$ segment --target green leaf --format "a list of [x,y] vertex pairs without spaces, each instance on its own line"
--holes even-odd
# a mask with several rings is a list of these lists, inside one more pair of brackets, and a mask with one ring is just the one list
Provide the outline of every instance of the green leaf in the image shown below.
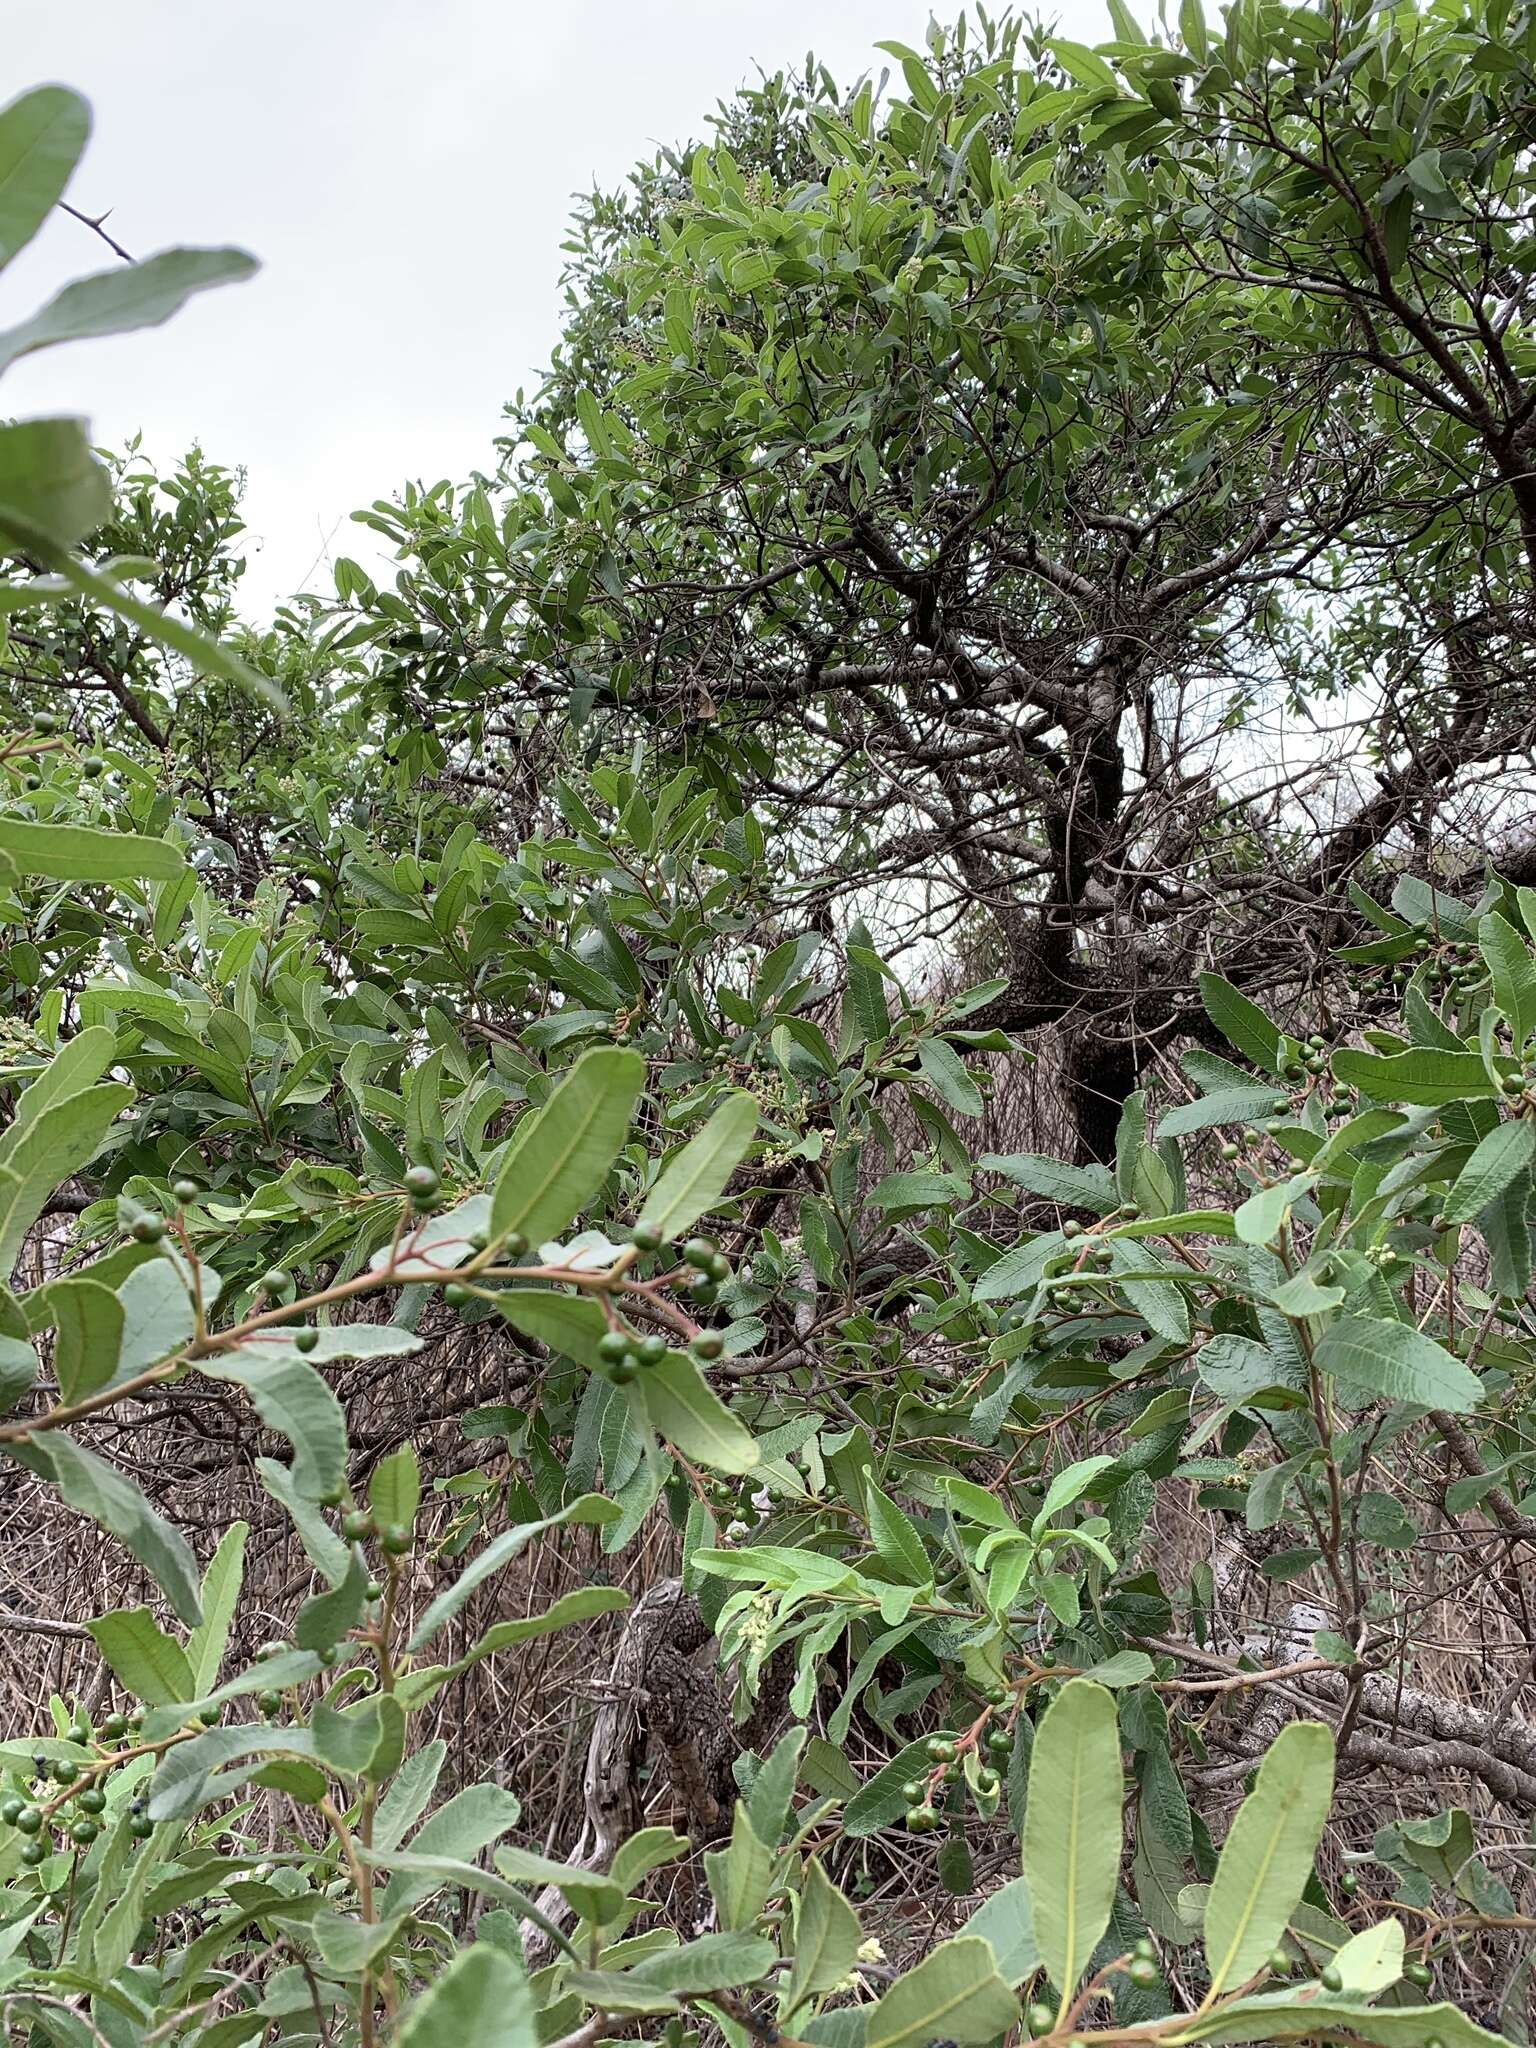
[[744,1801],[735,1804],[730,1844],[725,1850],[705,1853],[704,1862],[708,1883],[722,1922],[727,1931],[749,1927],[766,1902],[772,1882],[774,1851],[755,1834]]
[[164,1705],[189,1701],[197,1696],[198,1689],[186,1651],[180,1643],[160,1629],[147,1606],[107,1613],[85,1624],[106,1663],[127,1690],[147,1705]]
[[622,1511],[615,1502],[597,1494],[585,1494],[552,1516],[508,1530],[488,1545],[451,1586],[431,1602],[406,1645],[411,1652],[419,1651],[460,1608],[473,1590],[487,1578],[504,1567],[534,1539],[552,1529],[569,1524],[601,1525],[614,1521]]
[[1206,1904],[1203,1934],[1212,1998],[1257,1973],[1280,1939],[1307,1882],[1332,1799],[1335,1747],[1331,1730],[1317,1722],[1296,1722],[1285,1728],[1271,1746],[1260,1767],[1254,1790],[1241,1806],[1225,1839]]
[[118,883],[130,879],[173,881],[185,871],[182,851],[168,840],[132,833],[73,825],[42,824],[13,817],[0,817],[0,850],[23,872],[58,880]]
[[777,1847],[790,1817],[800,1758],[806,1739],[806,1728],[795,1725],[786,1731],[756,1773],[748,1800],[748,1815],[758,1836],[771,1847]]
[[245,1343],[226,1355],[212,1355],[199,1360],[198,1369],[209,1377],[245,1387],[263,1423],[286,1437],[294,1449],[290,1478],[298,1496],[319,1502],[345,1485],[347,1464],[346,1421],[337,1399],[326,1381],[297,1353],[278,1348],[270,1358],[259,1357],[254,1343]]
[[874,1044],[882,1042],[890,1035],[891,1019],[886,997],[883,965],[871,947],[870,936],[861,918],[850,925],[846,952],[848,996],[854,1022],[864,1041]]
[[1199,987],[1204,1006],[1210,1019],[1228,1040],[1258,1065],[1280,1076],[1284,1055],[1284,1036],[1273,1022],[1241,992],[1219,975],[1205,971],[1199,975]]
[[986,1154],[977,1162],[980,1170],[1000,1173],[1028,1191],[1066,1207],[1085,1208],[1101,1216],[1117,1206],[1119,1199],[1113,1175],[1103,1166],[1071,1166],[1045,1155],[1027,1154],[1002,1155]]
[[399,2048],[442,2048],[445,2043],[474,2044],[474,2048],[538,2048],[539,2036],[535,2003],[524,1972],[501,1950],[482,1940],[460,1951],[436,1980],[403,2012],[396,2040]]
[[193,1680],[193,1698],[203,1697],[215,1686],[244,1577],[244,1549],[250,1526],[245,1521],[235,1521],[225,1530],[204,1575],[201,1588],[202,1621],[190,1636],[186,1649]]
[[36,525],[60,546],[71,547],[109,520],[112,510],[112,481],[93,453],[83,421],[65,417],[14,422],[0,428],[0,505]]
[[1303,1173],[1263,1188],[1243,1202],[1235,1213],[1234,1222],[1238,1238],[1246,1244],[1263,1246],[1272,1242],[1288,1220],[1292,1209],[1315,1185],[1315,1175]]
[[1036,1537],[1051,1524],[1055,1516],[1064,1508],[1091,1490],[1095,1479],[1117,1461],[1112,1456],[1102,1453],[1067,1466],[1053,1477],[1031,1525],[1031,1533]]
[[865,1516],[871,1539],[881,1562],[898,1582],[915,1586],[926,1586],[932,1582],[933,1569],[917,1530],[910,1520],[872,1480],[865,1485]]
[[420,1502],[421,1490],[419,1466],[412,1444],[404,1443],[378,1463],[370,1477],[368,1491],[369,1502],[379,1523],[385,1526],[396,1525],[409,1529],[414,1522]]
[[348,1570],[340,1585],[313,1595],[300,1607],[293,1629],[294,1643],[298,1648],[319,1651],[328,1649],[340,1642],[361,1619],[365,1609],[369,1572],[360,1548],[353,1547]]
[[1110,1691],[1080,1678],[1068,1681],[1040,1722],[1034,1739],[1023,1833],[1023,1874],[1033,1906],[1035,1937],[1046,1974],[1060,1992],[1063,2020],[1083,1969],[1109,1923],[1122,1848],[1121,1806],[1123,1778],[1115,1701]]
[[1347,1048],[1333,1055],[1332,1066],[1335,1077],[1342,1085],[1357,1087],[1375,1100],[1436,1106],[1467,1099],[1487,1099],[1500,1093],[1480,1054],[1415,1047],[1400,1054],[1382,1055]]
[[1351,1995],[1373,1996],[1401,1979],[1405,1947],[1404,1930],[1397,1920],[1390,1918],[1356,1933],[1335,1952],[1332,1960],[1342,1979],[1344,1992]]
[[426,1704],[446,1684],[481,1661],[506,1648],[559,1630],[575,1623],[627,1608],[630,1596],[620,1588],[608,1586],[584,1586],[573,1589],[539,1613],[493,1624],[471,1649],[449,1666],[429,1666],[402,1674],[396,1687],[403,1704],[414,1709]]
[[1404,1323],[1355,1315],[1342,1317],[1327,1328],[1316,1350],[1316,1364],[1344,1385],[1365,1390],[1390,1400],[1459,1413],[1470,1412],[1481,1400],[1482,1388],[1477,1376],[1439,1344]]
[[[931,1767],[926,1748],[928,1738],[924,1736],[907,1745],[868,1780],[850,1801],[843,1815],[842,1833],[853,1838],[867,1837],[905,1813],[907,1804],[902,1789],[905,1780],[925,1775]],[[948,1735],[954,1731],[936,1731]]]
[[0,334],[0,370],[27,353],[63,342],[140,329],[167,321],[197,290],[250,277],[258,267],[253,258],[238,249],[172,249],[139,262],[83,278],[65,287],[30,320]]
[[[414,1856],[469,1861],[517,1824],[521,1809],[516,1795],[493,1784],[479,1784],[458,1792],[424,1823],[409,1843],[409,1853]],[[399,1871],[391,1879],[379,1904],[381,1917],[403,1911],[439,1887],[428,1873]]]
[[72,1406],[108,1384],[116,1372],[124,1329],[124,1311],[118,1296],[109,1288],[84,1276],[55,1282],[48,1291],[48,1304],[57,1332],[53,1364],[63,1405]]
[[1042,1965],[1034,1935],[1032,1910],[1027,1883],[1022,1877],[1015,1877],[985,1899],[960,1932],[964,1935],[986,1939],[995,1954],[997,1971],[1007,1985],[1015,1988],[1032,1978]]
[[1478,944],[1491,976],[1495,1003],[1509,1021],[1517,1048],[1536,1030],[1536,967],[1526,943],[1512,925],[1496,912],[1487,913],[1478,923]]
[[679,1238],[717,1203],[734,1169],[746,1155],[755,1134],[759,1113],[756,1099],[743,1091],[732,1091],[707,1122],[666,1167],[647,1196],[638,1220],[641,1225],[659,1231],[665,1241]]
[[91,120],[89,105],[79,94],[60,86],[48,85],[24,93],[0,111],[0,270],[10,263],[43,224],[62,195],[90,136]]
[[975,1117],[984,1113],[984,1099],[976,1082],[955,1050],[941,1039],[923,1039],[918,1043],[917,1053],[919,1068],[923,1076],[943,1103],[958,1114]]
[[556,1238],[601,1189],[628,1134],[636,1100],[645,1081],[645,1062],[638,1054],[620,1047],[590,1049],[575,1062],[545,1104],[524,1119],[512,1137],[500,1169],[492,1201],[490,1233],[494,1240],[518,1230],[534,1247]]
[[865,2048],[924,2048],[936,2038],[963,2044],[993,2041],[1019,2022],[1018,2000],[999,1974],[991,1944],[972,1935],[962,1935],[945,1942],[883,1994],[868,2019]]
[[50,1102],[18,1135],[14,1144],[0,1146],[0,1273],[11,1273],[27,1234],[58,1184],[88,1163],[100,1147],[115,1119],[134,1097],[132,1089],[117,1083],[103,1083]]
[[830,1990],[846,1978],[855,1961],[863,1933],[855,1910],[826,1876],[819,1859],[808,1859],[798,1901],[791,1973],[785,1999],[785,2014],[792,2014],[807,1998]]
[[1221,2048],[1224,2044],[1304,2038],[1341,2038],[1382,2048],[1429,2048],[1438,2041],[1445,2048],[1510,2048],[1503,2036],[1484,2030],[1451,2004],[1376,2008],[1329,1993],[1318,1983],[1242,1999],[1218,2012],[1193,2022],[1175,2038]]
[[192,1628],[201,1621],[199,1581],[194,1557],[182,1536],[158,1516],[132,1482],[60,1430],[51,1430],[7,1447],[10,1457],[53,1484],[68,1505],[90,1516],[115,1536],[146,1569],[162,1589],[179,1619]]
[[1536,1158],[1536,1126],[1525,1120],[1502,1121],[1479,1142],[1444,1203],[1443,1212],[1447,1225],[1470,1222],[1505,1193]]
[[644,1958],[627,1973],[629,1978],[674,1994],[694,1995],[724,1988],[736,1988],[760,1982],[773,1969],[778,1958],[775,1945],[758,1935],[745,1932],[721,1932],[702,1935],[675,1949],[665,1949]]

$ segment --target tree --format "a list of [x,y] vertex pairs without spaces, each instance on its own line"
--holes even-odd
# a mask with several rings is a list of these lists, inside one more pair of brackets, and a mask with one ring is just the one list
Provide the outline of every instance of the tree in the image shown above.
[[[0,1740],[0,2003],[30,2043],[596,2043],[629,2035],[860,2048],[1311,2039],[1450,2048],[1520,2039],[1533,1900],[1506,1836],[1536,1809],[1526,1590],[1536,1076],[1536,893],[1497,874],[1459,894],[1410,872],[1354,883],[1399,820],[1327,828],[1195,785],[1169,694],[1260,657],[1299,690],[1307,580],[1338,566],[1310,700],[1353,686],[1407,619],[1356,590],[1351,555],[1403,514],[1400,428],[1343,412],[1310,333],[1258,391],[1172,218],[1205,136],[1138,95],[1158,57],[1047,46],[1008,25],[902,56],[909,102],[770,83],[727,116],[760,156],[661,161],[626,208],[591,208],[593,270],[511,484],[413,492],[368,514],[409,556],[393,592],[353,564],[264,635],[238,628],[235,480],[196,455],[162,484],[134,459],[107,489],[80,432],[0,435],[11,721],[0,806],[11,1019],[0,1078],[0,1426],[15,1655],[68,1653],[49,1712]],[[986,1147],[1028,1056],[1010,1034],[1117,989],[1110,1052],[1075,1055],[1085,1160]],[[85,137],[79,102],[48,90],[0,114],[0,227],[41,226]],[[1010,940],[1009,973],[965,990],[934,968],[952,909],[976,904]],[[1187,1046],[1100,1131],[1129,1030]],[[923,974],[895,966],[857,911],[923,932]],[[1255,406],[1218,482],[1205,441],[1240,387]],[[1283,984],[1281,1015],[1197,960],[1218,944],[1242,979]],[[157,305],[149,264],[83,302]],[[946,1915],[936,1942],[909,1939],[913,1890]],[[1430,579],[1398,532],[1400,606]],[[1131,714],[1146,737],[1138,774],[1118,756]],[[537,1702],[562,1643],[577,1677]]]

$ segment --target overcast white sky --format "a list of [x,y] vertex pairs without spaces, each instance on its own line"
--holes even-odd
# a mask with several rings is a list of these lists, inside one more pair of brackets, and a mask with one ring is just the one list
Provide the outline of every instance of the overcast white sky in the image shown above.
[[[6,376],[4,413],[87,412],[106,446],[142,427],[148,451],[167,463],[195,437],[212,459],[247,466],[251,562],[246,608],[257,612],[294,587],[328,587],[327,553],[368,554],[369,536],[346,515],[411,478],[432,481],[487,464],[503,401],[535,377],[558,331],[560,246],[573,191],[614,182],[656,143],[702,134],[706,115],[757,64],[771,70],[813,48],[842,82],[883,64],[876,38],[921,43],[929,8],[917,0],[552,0],[138,0],[8,0],[5,37],[9,77],[0,98],[55,79],[83,90],[95,107],[95,136],[68,196],[91,212],[111,207],[110,229],[137,256],[176,243],[240,243],[264,264],[255,281],[203,296],[160,330],[36,354]],[[85,229],[60,215],[0,280],[0,326],[24,317],[64,281],[113,259]],[[1109,31],[1098,0],[1060,0],[1061,32],[1092,40]]]

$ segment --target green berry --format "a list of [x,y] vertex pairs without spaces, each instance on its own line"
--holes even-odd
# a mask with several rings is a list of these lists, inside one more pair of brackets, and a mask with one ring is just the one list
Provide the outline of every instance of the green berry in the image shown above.
[[1359,1891],[1359,1877],[1354,1871],[1345,1871],[1340,1878],[1340,1888],[1345,1896],[1352,1897]]
[[45,736],[50,735],[58,730],[59,722],[57,715],[42,709],[33,715],[32,722],[33,731]]
[[260,1663],[284,1654],[290,1646],[284,1641],[275,1639],[264,1642],[255,1651],[253,1661]]
[[1269,1956],[1267,1966],[1271,1974],[1284,1977],[1290,1974],[1292,1966],[1292,1957],[1283,1947],[1276,1947]]
[[88,1818],[83,1818],[73,1823],[69,1830],[70,1839],[78,1846],[87,1847],[97,1839],[101,1830],[96,1822]]
[[190,1179],[182,1178],[173,1183],[171,1192],[176,1202],[183,1206],[197,1200],[201,1191],[197,1182]]
[[20,1861],[24,1866],[34,1868],[45,1861],[50,1852],[49,1847],[42,1842],[33,1840],[25,1843],[21,1851]]
[[637,1369],[631,1358],[627,1354],[625,1358],[613,1362],[606,1367],[606,1376],[611,1384],[621,1386],[631,1384],[637,1375]]
[[926,1750],[930,1760],[936,1763],[946,1764],[952,1762],[956,1755],[956,1746],[954,1740],[935,1736],[927,1741]]
[[926,1786],[922,1781],[910,1780],[903,1785],[903,1797],[908,1807],[924,1803],[926,1796]]
[[710,1241],[701,1237],[694,1237],[685,1244],[682,1255],[685,1262],[702,1273],[707,1274],[717,1254],[717,1247]]
[[257,1707],[264,1716],[270,1718],[280,1712],[283,1702],[280,1694],[272,1690],[264,1690],[257,1695]]
[[147,1839],[154,1831],[154,1824],[146,1815],[138,1815],[131,1818],[129,1825],[131,1835],[138,1840]]
[[370,1579],[365,1587],[365,1598],[370,1601],[376,1601],[382,1597],[384,1590],[383,1584],[375,1579]]
[[166,1233],[166,1225],[159,1217],[145,1216],[136,1219],[132,1224],[130,1234],[138,1242],[144,1244],[155,1244],[163,1240]]
[[1335,1965],[1329,1963],[1320,1974],[1320,1981],[1324,1989],[1334,1993],[1343,1989],[1343,1975]]
[[599,1357],[611,1363],[618,1363],[628,1358],[637,1348],[637,1341],[629,1332],[622,1330],[607,1330],[599,1340],[598,1347]]
[[635,1225],[630,1233],[630,1240],[639,1251],[649,1254],[657,1252],[663,1244],[663,1234],[656,1225],[640,1223]]
[[691,1348],[695,1356],[706,1361],[718,1359],[724,1351],[724,1338],[719,1331],[705,1330],[699,1332],[692,1341]]
[[0,1803],[0,1823],[10,1827],[14,1827],[20,1814],[24,1810],[25,1803],[20,1797],[12,1795]]
[[258,1283],[259,1291],[271,1297],[278,1297],[285,1293],[289,1284],[289,1275],[282,1269],[274,1267],[267,1270],[261,1277]]
[[343,1534],[349,1542],[362,1542],[373,1536],[375,1525],[372,1512],[364,1508],[354,1508],[343,1517],[342,1528]]
[[302,1354],[312,1353],[317,1346],[319,1339],[319,1331],[315,1326],[303,1325],[293,1330],[291,1340],[294,1348]]
[[1140,1988],[1151,1988],[1160,1981],[1160,1973],[1155,1961],[1138,1956],[1128,1965],[1127,1975],[1131,1983]]
[[1501,1077],[1499,1085],[1503,1093],[1512,1097],[1521,1093],[1525,1085],[1524,1077],[1519,1074],[1507,1074]]
[[1070,1239],[1081,1236],[1083,1231],[1083,1225],[1078,1219],[1068,1218],[1061,1224],[1061,1233],[1063,1237]]
[[975,1778],[975,1788],[979,1796],[989,1798],[999,1790],[999,1780],[996,1773],[988,1767],[983,1767],[977,1770]]
[[380,1537],[381,1547],[388,1556],[401,1556],[407,1554],[412,1547],[412,1535],[410,1530],[402,1524],[391,1524],[385,1528]]
[[1219,1148],[1219,1156],[1226,1161],[1234,1161],[1240,1156],[1241,1147],[1234,1141],[1224,1141]]
[[1003,1757],[1011,1754],[1012,1742],[1006,1731],[1000,1728],[994,1728],[988,1731],[986,1739],[987,1748],[994,1756]]
[[728,1281],[731,1275],[730,1261],[722,1254],[716,1253],[706,1270],[708,1276],[718,1284],[723,1284]]
[[103,1739],[109,1741],[118,1741],[127,1733],[128,1725],[126,1716],[119,1712],[113,1712],[105,1716],[101,1724],[100,1733]]
[[430,1200],[438,1194],[441,1186],[440,1177],[434,1168],[428,1165],[415,1165],[408,1169],[404,1177],[404,1187],[414,1202]]
[[1142,1935],[1134,1942],[1132,1950],[1133,1957],[1151,1961],[1156,1961],[1156,1947],[1150,1936]]
[[199,1709],[198,1718],[205,1726],[215,1726],[221,1718],[222,1710],[220,1706],[210,1702]]
[[322,1666],[328,1668],[334,1665],[337,1661],[339,1653],[335,1645],[327,1645],[316,1652],[319,1661]]
[[74,1783],[78,1775],[78,1767],[72,1760],[60,1758],[53,1761],[50,1767],[50,1773],[53,1780],[60,1785],[69,1785]]
[[713,1305],[718,1297],[718,1284],[705,1272],[696,1272],[688,1282],[688,1293],[692,1301],[698,1305],[707,1306]]
[[1403,1976],[1410,1982],[1422,1988],[1429,1986],[1433,1980],[1433,1970],[1426,1964],[1415,1959],[1404,1963]]
[[1050,2034],[1054,2030],[1056,2009],[1042,2002],[1034,2002],[1028,2007],[1027,2020],[1031,2034],[1038,2037]]
[[107,765],[103,757],[93,753],[84,756],[81,761],[81,768],[84,775],[88,778],[94,779],[104,773]]
[[481,1228],[469,1233],[466,1242],[471,1252],[478,1253],[487,1249],[489,1242],[488,1233]]
[[508,1258],[515,1259],[523,1255],[528,1249],[528,1240],[522,1232],[512,1231],[503,1239],[503,1251]]
[[106,1795],[99,1786],[93,1785],[88,1787],[79,1794],[77,1803],[83,1812],[90,1815],[97,1815],[103,1812],[106,1806]]
[[1048,1669],[1054,1668],[1057,1662],[1056,1652],[1048,1648],[1040,1650],[1037,1660],[1041,1668]]
[[40,1831],[43,1821],[43,1813],[37,1805],[28,1804],[22,1806],[16,1816],[14,1823],[19,1832],[28,1835],[35,1835]]
[[666,1338],[655,1332],[644,1337],[639,1344],[637,1354],[641,1366],[652,1367],[665,1361],[669,1348]]

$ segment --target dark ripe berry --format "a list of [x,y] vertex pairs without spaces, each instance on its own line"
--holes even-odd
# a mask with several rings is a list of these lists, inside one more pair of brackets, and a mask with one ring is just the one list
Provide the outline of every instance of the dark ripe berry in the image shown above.
[[0,1802],[0,1823],[14,1828],[18,1817],[23,1810],[26,1802],[19,1797],[13,1795]]
[[46,1777],[49,1773],[49,1760],[43,1753],[35,1753],[32,1759],[32,1765],[33,1775],[37,1777]]
[[1335,1965],[1329,1963],[1320,1974],[1320,1981],[1324,1989],[1334,1993],[1343,1989],[1343,1975]]
[[952,1762],[956,1755],[956,1746],[953,1740],[935,1736],[927,1740],[926,1751],[931,1761],[944,1764]]
[[146,1801],[142,1796],[136,1796],[130,1801],[129,1810],[131,1814],[139,1814],[145,1811]]
[[37,1867],[46,1859],[50,1852],[48,1846],[42,1842],[33,1840],[24,1844],[21,1851],[20,1860],[23,1866],[33,1868]]
[[156,1244],[164,1238],[166,1231],[165,1223],[157,1217],[145,1216],[136,1219],[132,1225],[130,1234],[138,1242],[144,1244]]
[[661,1230],[653,1224],[637,1223],[630,1232],[630,1239],[637,1249],[645,1253],[656,1253],[664,1242]]
[[34,773],[29,773],[24,778],[24,787],[27,792],[34,793],[41,790],[43,785],[41,776]]
[[503,1249],[506,1256],[515,1259],[523,1255],[528,1249],[528,1240],[522,1232],[512,1231],[503,1239]]
[[390,1556],[401,1556],[407,1554],[412,1546],[412,1534],[408,1528],[400,1524],[392,1524],[385,1528],[380,1539],[382,1549]]
[[130,1833],[134,1838],[142,1840],[148,1838],[154,1832],[154,1823],[145,1815],[133,1816],[129,1823]]
[[637,1348],[637,1340],[627,1330],[607,1330],[598,1341],[599,1356],[605,1361],[616,1363],[628,1358]]
[[718,1359],[725,1349],[723,1336],[719,1331],[706,1330],[699,1332],[693,1340],[691,1347],[696,1357],[706,1361]]
[[106,1796],[99,1786],[89,1786],[79,1794],[77,1803],[83,1812],[90,1815],[97,1815],[103,1812],[106,1806]]
[[173,1197],[178,1204],[185,1205],[197,1200],[200,1193],[199,1185],[194,1181],[183,1178],[174,1182],[171,1190]]
[[1278,1947],[1271,1952],[1268,1961],[1268,1968],[1271,1973],[1278,1976],[1288,1976],[1292,1968],[1292,1959],[1284,1948]]
[[703,1273],[708,1273],[717,1254],[717,1247],[710,1241],[701,1237],[696,1237],[691,1239],[684,1245],[682,1255],[685,1262]]
[[432,1166],[419,1164],[409,1168],[404,1176],[404,1187],[414,1201],[430,1199],[438,1194],[441,1184],[439,1175]]
[[657,1365],[665,1360],[669,1348],[666,1338],[655,1332],[643,1338],[638,1347],[637,1356],[641,1365],[649,1367]]
[[1159,1982],[1160,1974],[1155,1962],[1149,1959],[1138,1957],[1128,1965],[1127,1975],[1131,1983],[1140,1988],[1151,1988]]
[[258,1283],[259,1290],[268,1296],[279,1297],[285,1292],[289,1283],[289,1275],[282,1269],[274,1267],[267,1270],[261,1277]]
[[903,1785],[903,1797],[907,1806],[915,1806],[923,1803],[926,1796],[926,1788],[923,1782],[916,1780],[910,1780]]
[[31,1804],[21,1806],[14,1823],[18,1831],[27,1835],[35,1835],[41,1830],[44,1815],[38,1806]]
[[291,1340],[295,1349],[304,1355],[314,1351],[319,1341],[319,1330],[313,1326],[303,1325],[293,1330]]
[[258,1710],[266,1717],[274,1717],[282,1708],[282,1696],[275,1691],[267,1690],[258,1694],[257,1699]]
[[473,1298],[469,1290],[459,1283],[450,1282],[442,1289],[442,1298],[446,1306],[454,1310],[461,1310],[469,1304]]
[[357,1542],[364,1541],[374,1533],[374,1517],[368,1509],[357,1508],[350,1511],[343,1517],[342,1530],[348,1541]]
[[1067,1238],[1075,1238],[1083,1234],[1083,1224],[1077,1219],[1069,1218],[1061,1224],[1061,1234]]

